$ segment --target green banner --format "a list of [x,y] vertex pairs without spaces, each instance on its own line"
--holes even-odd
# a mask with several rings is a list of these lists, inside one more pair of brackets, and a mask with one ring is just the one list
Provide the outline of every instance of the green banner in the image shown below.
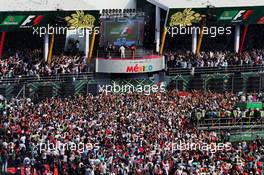
[[14,12],[0,12],[0,32],[5,31],[14,31],[33,30],[34,27],[45,27],[49,25],[50,26],[77,27],[85,27],[89,26],[91,27],[95,27],[99,25],[99,11],[95,10],[93,11],[48,11]]
[[219,18],[217,19],[220,20],[231,20],[237,15],[238,11],[239,10],[233,10],[231,11],[223,11]]
[[168,26],[175,26],[179,25],[190,26],[197,23],[201,22],[203,16],[206,16],[206,24],[209,25],[224,25],[247,24],[264,24],[264,6],[256,6],[252,7],[235,7],[213,8],[215,7],[209,8],[193,8],[179,9],[170,9],[168,21],[167,22]]
[[242,109],[263,109],[263,104],[261,103],[238,103],[236,106]]
[[0,25],[3,26],[17,25],[20,24],[25,17],[24,15],[10,15],[9,17],[8,15]]

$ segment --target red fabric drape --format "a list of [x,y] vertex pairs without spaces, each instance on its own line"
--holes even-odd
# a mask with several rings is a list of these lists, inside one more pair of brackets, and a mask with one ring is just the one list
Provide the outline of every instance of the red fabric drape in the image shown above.
[[3,54],[3,52],[5,37],[6,33],[4,32],[2,32],[0,44],[0,58]]
[[244,29],[241,42],[240,47],[239,53],[242,53],[243,51],[243,49],[245,41],[246,36],[248,29],[248,25],[246,25]]

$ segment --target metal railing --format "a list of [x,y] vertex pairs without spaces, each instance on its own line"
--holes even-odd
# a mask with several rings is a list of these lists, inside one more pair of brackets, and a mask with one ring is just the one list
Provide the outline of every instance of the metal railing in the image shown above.
[[204,118],[198,121],[197,123],[197,127],[200,129],[211,129],[220,130],[224,129],[235,130],[262,130],[264,131],[264,117],[257,119],[251,117],[233,118],[224,118],[226,117],[220,118],[221,117],[218,118]]
[[223,73],[231,73],[250,72],[260,72],[264,71],[264,65],[245,65],[243,66],[237,66],[219,67],[212,67],[194,68],[191,69],[187,68],[167,68],[167,75],[171,76],[176,75],[180,75],[178,74],[184,75],[192,73],[197,74],[204,74]]
[[63,82],[71,80],[86,80],[91,79],[94,77],[94,73],[88,72],[84,72],[86,73],[70,74],[61,74],[45,76],[41,76],[37,75],[33,76],[28,76],[24,75],[8,77],[9,76],[4,76],[0,77],[0,84],[4,84],[19,83],[24,83],[43,82]]
[[[125,58],[129,58],[134,59],[142,58],[148,55],[153,55],[153,54],[157,55],[157,54],[150,50],[141,49],[137,49],[134,53],[133,55],[133,53],[130,49],[126,49],[125,52]],[[123,58],[121,56],[121,52],[117,50],[113,51],[98,50],[96,56],[98,58],[109,58],[107,59],[116,58],[121,58],[119,59]]]

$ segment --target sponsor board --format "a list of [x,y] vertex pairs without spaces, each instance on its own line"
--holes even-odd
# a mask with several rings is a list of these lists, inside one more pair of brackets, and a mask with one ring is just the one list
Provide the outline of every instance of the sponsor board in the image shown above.
[[220,20],[227,20],[233,22],[244,22],[248,21],[250,17],[251,17],[254,12],[254,10],[250,10],[252,9],[248,10],[239,10],[223,11],[222,13],[218,19],[218,20],[222,21]]
[[33,30],[33,27],[45,27],[49,26],[60,27],[77,28],[80,27],[82,28],[98,26],[99,24],[98,18],[99,16],[99,10],[84,11],[80,11],[75,11],[25,11],[4,12],[0,12],[0,32],[3,31],[18,31]]
[[203,8],[189,8],[185,9],[179,8],[171,8],[169,14],[167,27],[177,26],[181,25],[182,26],[196,26],[201,25],[202,20],[200,19],[202,18],[206,21],[206,25],[223,25],[238,24],[236,23],[243,24],[260,24],[263,22],[259,20],[264,16],[264,6],[236,6],[232,7],[225,7]]
[[257,23],[260,24],[264,24],[264,16],[260,18]]
[[36,26],[40,24],[43,18],[43,15],[29,15],[23,22],[20,26],[20,28],[33,28],[31,27]]
[[232,20],[238,12],[237,10],[232,10],[234,11],[223,11],[220,17],[219,16],[219,20]]
[[12,16],[14,15],[10,15],[8,16],[4,19],[0,25],[8,25],[6,26],[13,25],[19,25],[25,17],[24,15],[16,15]]

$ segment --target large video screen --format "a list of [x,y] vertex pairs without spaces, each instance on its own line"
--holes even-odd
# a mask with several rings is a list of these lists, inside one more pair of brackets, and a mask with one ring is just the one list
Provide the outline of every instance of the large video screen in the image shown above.
[[126,46],[130,46],[134,45],[138,46],[142,45],[143,41],[144,33],[144,20],[142,19],[119,19],[117,20],[108,20],[104,21],[104,25],[103,30],[104,36],[102,37],[103,43],[104,45],[113,44],[117,46],[126,45]]

